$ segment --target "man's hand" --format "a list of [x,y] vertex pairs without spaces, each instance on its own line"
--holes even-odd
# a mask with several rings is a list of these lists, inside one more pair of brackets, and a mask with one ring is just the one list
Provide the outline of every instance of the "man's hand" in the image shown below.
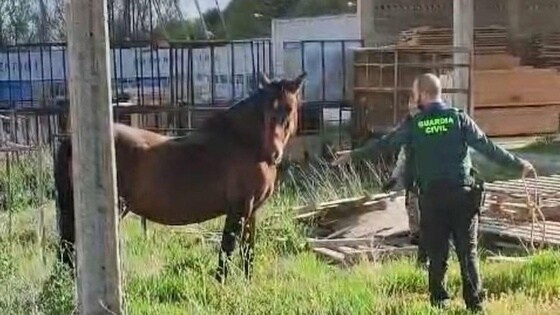
[[331,164],[336,166],[344,164],[350,161],[351,157],[351,150],[347,150],[343,151],[340,151],[335,153],[335,159]]
[[536,171],[534,167],[529,161],[525,160],[522,159],[521,161],[523,166],[523,170],[522,177],[526,177],[532,173],[534,175],[536,175]]

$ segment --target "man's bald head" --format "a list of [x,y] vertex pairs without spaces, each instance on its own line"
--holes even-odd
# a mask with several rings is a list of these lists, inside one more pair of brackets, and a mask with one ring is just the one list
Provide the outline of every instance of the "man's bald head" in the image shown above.
[[433,74],[429,73],[425,73],[417,76],[413,84],[413,97],[417,104],[424,105],[436,101],[441,101],[441,95],[442,91],[441,82],[438,77]]

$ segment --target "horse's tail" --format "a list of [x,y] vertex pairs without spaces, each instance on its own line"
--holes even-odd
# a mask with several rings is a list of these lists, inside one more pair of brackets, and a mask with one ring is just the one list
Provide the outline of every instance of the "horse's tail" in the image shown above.
[[74,268],[74,256],[75,230],[74,202],[72,176],[72,169],[71,165],[72,157],[72,148],[70,138],[66,138],[61,140],[60,144],[55,157],[54,177],[57,194],[58,218],[58,224],[60,240],[59,253],[59,260],[70,268]]

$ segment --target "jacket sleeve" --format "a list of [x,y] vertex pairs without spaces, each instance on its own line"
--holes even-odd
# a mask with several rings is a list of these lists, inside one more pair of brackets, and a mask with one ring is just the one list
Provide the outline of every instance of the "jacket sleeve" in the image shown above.
[[397,148],[403,146],[409,142],[410,134],[410,124],[411,120],[405,120],[395,129],[388,134],[384,136],[380,139],[371,139],[367,141],[364,145],[356,149],[351,152],[351,157],[354,159],[358,159],[367,158],[373,156],[377,152],[386,148]]
[[509,166],[513,168],[522,169],[523,165],[520,159],[490,140],[474,121],[466,114],[462,113],[460,116],[461,118],[463,131],[466,138],[467,144],[491,160],[501,165]]

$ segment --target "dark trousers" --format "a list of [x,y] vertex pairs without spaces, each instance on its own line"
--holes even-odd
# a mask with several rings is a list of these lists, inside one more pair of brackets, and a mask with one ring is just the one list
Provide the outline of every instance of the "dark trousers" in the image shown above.
[[420,199],[422,212],[421,225],[422,240],[427,252],[429,260],[429,289],[432,303],[437,303],[450,298],[444,286],[444,278],[447,271],[450,239],[452,237],[460,265],[463,289],[463,297],[468,307],[476,307],[482,302],[481,283],[479,272],[477,253],[477,237],[479,210],[480,206],[472,196],[471,189],[467,187],[450,189],[449,186],[432,189],[421,194]]

